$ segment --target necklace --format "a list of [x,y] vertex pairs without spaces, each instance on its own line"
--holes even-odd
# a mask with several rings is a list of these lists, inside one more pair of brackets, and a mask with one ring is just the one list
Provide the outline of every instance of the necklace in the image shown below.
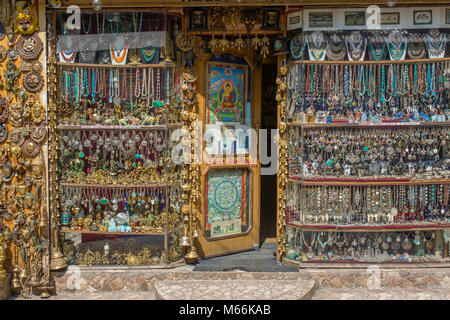
[[292,39],[290,43],[290,50],[291,54],[294,59],[301,59],[303,56],[306,45],[306,41],[303,41],[301,33],[299,33],[293,38]]
[[367,40],[365,37],[363,37],[361,33],[357,31],[353,31],[350,35],[346,37],[346,47],[348,55],[348,59],[351,61],[363,61],[364,59]]
[[75,59],[77,51],[72,49],[77,45],[72,37],[72,35],[68,35],[68,32],[66,28],[63,32],[64,36],[63,35],[59,41],[58,40],[59,58],[60,62],[72,63],[76,60]]
[[[91,13],[87,13],[88,17],[89,15],[88,26],[86,30],[85,23],[82,23],[82,27],[85,34],[89,34],[90,32],[92,20],[92,15]],[[97,13],[97,17],[98,19],[98,15]],[[98,23],[97,26],[98,28]]]
[[322,32],[313,32],[308,38],[308,48],[310,56],[310,60],[317,61],[321,61],[325,59],[325,58],[327,43],[328,42],[324,41],[324,36]]
[[401,35],[394,31],[390,33],[386,41],[391,60],[404,60],[406,53],[407,42],[407,38]]
[[446,42],[446,34],[442,33],[438,31],[431,30],[426,36],[425,34],[425,44],[426,44],[429,56],[432,59],[439,58],[443,58],[445,54]]
[[379,61],[383,59],[385,51],[385,42],[377,37],[376,38],[372,38],[369,42],[369,48],[372,60],[377,61]]
[[309,245],[305,239],[304,234],[304,232],[302,232],[302,238],[303,242],[307,248],[309,253],[313,252],[312,251],[312,247],[314,246],[315,242],[315,236],[312,236],[311,244]]
[[61,62],[72,63],[76,60],[75,59],[77,51],[73,50],[72,47],[74,44],[71,38],[72,37],[70,37],[66,35],[61,40],[61,45],[59,53],[60,53],[60,60]]
[[424,42],[423,41],[420,37],[416,35],[411,37],[408,43],[408,51],[407,51],[409,59],[422,59],[424,58],[426,53],[425,48]]
[[343,40],[342,39],[337,33],[334,33],[330,38],[328,45],[327,53],[327,57],[331,60],[336,61],[343,60],[347,52],[346,52]]
[[126,63],[126,59],[128,52],[128,46],[125,42],[125,39],[122,37],[117,37],[115,42],[114,40],[110,45],[110,51],[113,65],[123,65]]

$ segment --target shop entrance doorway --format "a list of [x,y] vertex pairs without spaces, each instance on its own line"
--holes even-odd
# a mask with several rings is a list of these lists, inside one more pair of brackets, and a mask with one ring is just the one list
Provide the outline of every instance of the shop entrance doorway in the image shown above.
[[[277,129],[277,104],[275,98],[277,88],[276,83],[277,71],[276,58],[273,62],[262,64],[261,103],[261,129],[265,129],[268,131],[267,138],[267,145],[270,146],[271,141],[273,138],[270,134],[270,129]],[[260,234],[261,244],[267,241],[276,241],[276,236],[277,190],[277,175],[261,175],[261,189],[260,200],[261,198],[260,211]],[[270,147],[268,147],[268,155],[270,158]],[[261,164],[261,168],[266,165]]]

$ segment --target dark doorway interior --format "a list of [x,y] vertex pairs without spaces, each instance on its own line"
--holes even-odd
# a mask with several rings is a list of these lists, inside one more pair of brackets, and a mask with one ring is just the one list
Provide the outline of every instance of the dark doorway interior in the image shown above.
[[[266,240],[274,240],[276,237],[276,209],[277,201],[276,203],[277,190],[276,186],[277,180],[277,175],[261,175],[261,180],[260,211],[261,217],[260,228],[261,244]],[[277,106],[275,98],[276,92],[276,80],[277,72],[276,63],[262,64],[263,71],[261,91],[262,95],[261,129],[267,129],[268,131],[267,139],[268,147],[271,141],[270,129],[277,129]],[[270,146],[268,152],[270,155]],[[261,166],[264,167],[263,163]]]

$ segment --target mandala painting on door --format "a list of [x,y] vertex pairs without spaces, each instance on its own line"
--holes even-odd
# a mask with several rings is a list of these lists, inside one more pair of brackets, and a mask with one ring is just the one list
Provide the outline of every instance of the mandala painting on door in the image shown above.
[[210,171],[207,176],[206,189],[207,194],[206,203],[206,230],[211,238],[219,237],[244,232],[248,229],[248,203],[249,198],[248,177],[248,173],[246,169],[238,168],[236,169],[215,169]]

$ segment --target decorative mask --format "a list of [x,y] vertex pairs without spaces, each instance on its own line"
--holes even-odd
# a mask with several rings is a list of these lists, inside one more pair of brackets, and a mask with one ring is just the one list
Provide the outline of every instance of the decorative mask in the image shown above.
[[43,175],[44,171],[44,163],[43,159],[39,156],[39,157],[34,158],[31,163],[32,175],[34,179],[41,179]]
[[34,32],[39,30],[38,21],[38,17],[36,5],[31,3],[31,1],[25,0],[20,0],[15,2],[15,32],[25,35],[29,35],[34,33]]
[[2,178],[3,182],[10,182],[12,179],[14,175],[14,170],[11,165],[10,163],[6,163],[8,164],[3,164],[2,169]]
[[35,102],[31,107],[31,119],[33,123],[39,124],[43,121],[45,120],[45,116],[46,116],[44,107],[41,103],[37,102]]

